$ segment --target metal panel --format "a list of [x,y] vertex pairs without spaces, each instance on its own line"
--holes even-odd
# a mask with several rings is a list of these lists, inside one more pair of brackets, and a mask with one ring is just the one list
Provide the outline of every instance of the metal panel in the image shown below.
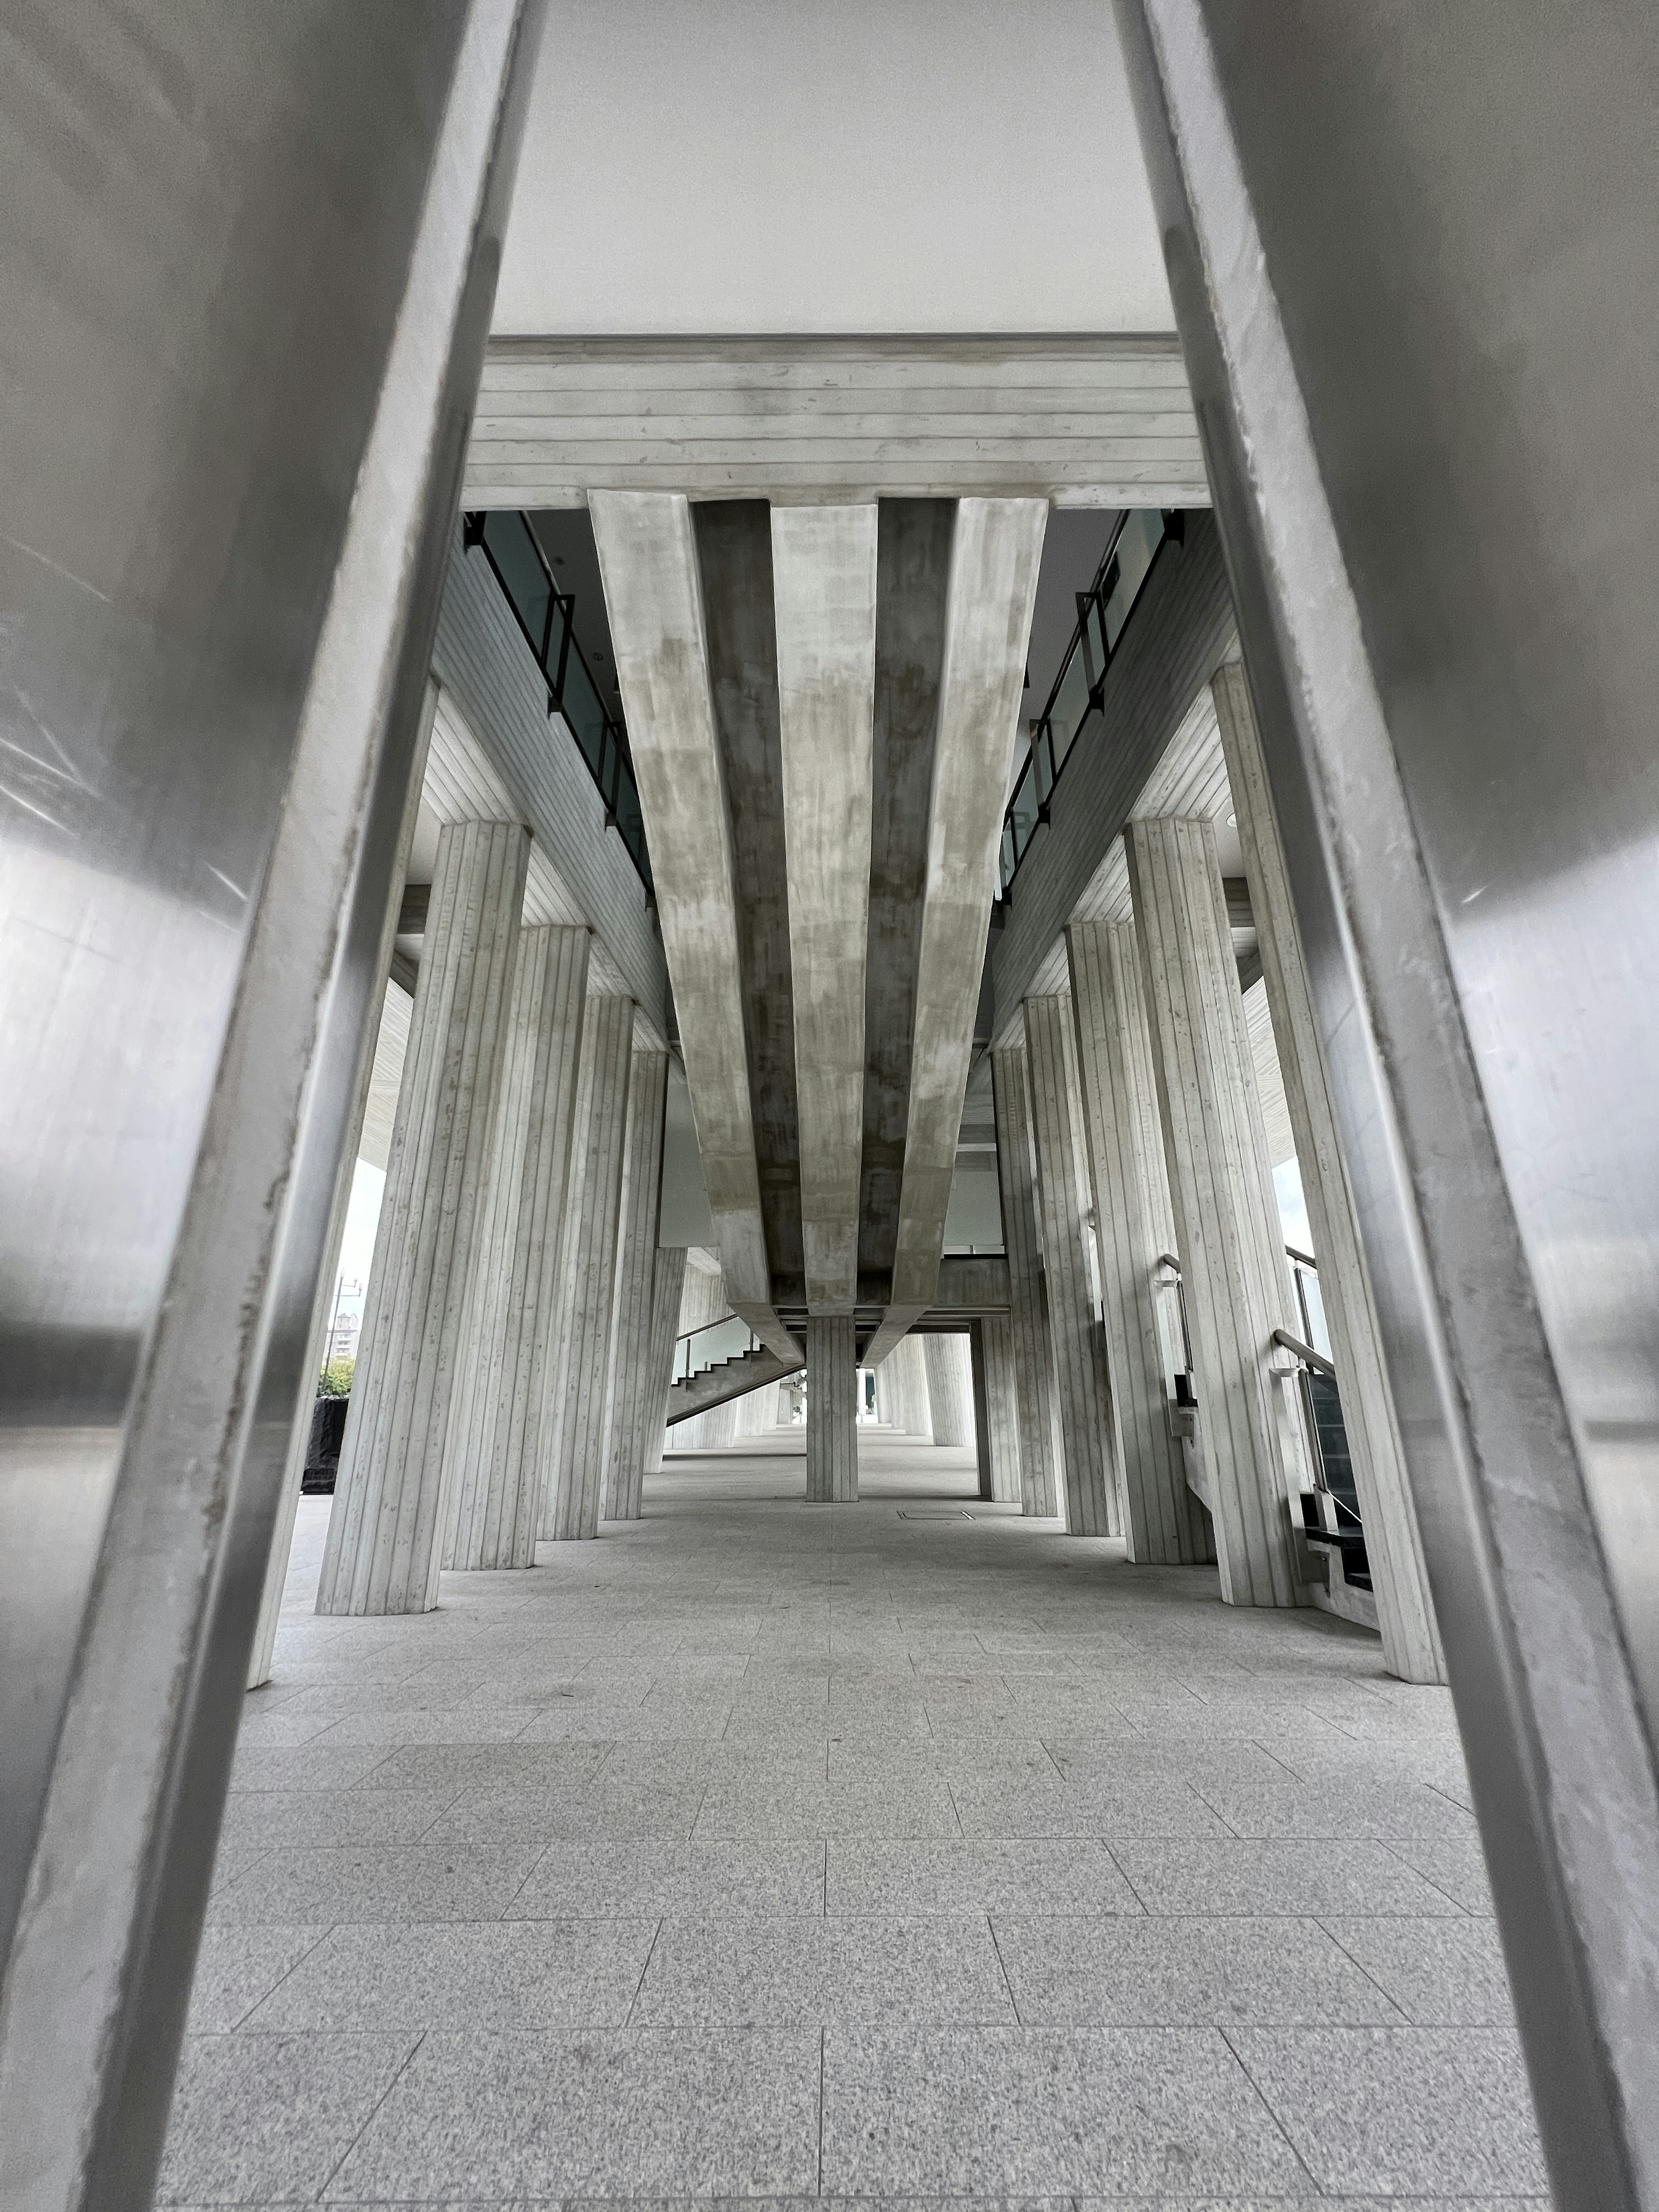
[[247,12],[68,0],[47,13],[10,16],[0,85],[0,319],[6,330],[0,848],[6,899],[0,1004],[7,1085],[0,1454],[0,2196],[17,2208],[147,2205],[159,2154],[327,1217],[386,910],[468,411],[489,310],[515,114],[502,105],[520,29],[517,8],[307,4]]
[[1659,338],[1659,171],[1652,157],[1659,15],[1636,3],[1565,11],[1545,0],[1481,0],[1430,13],[1379,0],[1261,10],[1239,0],[1121,0],[1120,11],[1297,910],[1557,2200],[1573,2209],[1659,2203],[1659,1801],[1653,1766],[1659,1504],[1659,1186],[1651,1139],[1659,1031],[1644,1010],[1659,951],[1652,861],[1659,807],[1652,708],[1659,690],[1659,512],[1650,366]]

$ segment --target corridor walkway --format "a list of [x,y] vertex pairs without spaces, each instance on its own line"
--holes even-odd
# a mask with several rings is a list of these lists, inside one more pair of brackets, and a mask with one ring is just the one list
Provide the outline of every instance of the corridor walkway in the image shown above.
[[969,1455],[867,1439],[857,1507],[807,1507],[798,1441],[781,1435],[670,1467],[647,1488],[645,1519],[589,1544],[544,1548],[532,1573],[445,1577],[438,1613],[404,1620],[319,1620],[309,1610],[328,1501],[304,1504],[274,1683],[249,1698],[161,2189],[168,2204],[509,2204],[628,2197],[1243,2200],[1542,2198],[1545,2188],[1448,1698],[1383,1678],[1375,1640],[1323,1616],[1225,1610],[1211,1571],[1130,1569],[1115,1544],[1074,1540],[972,1498]]

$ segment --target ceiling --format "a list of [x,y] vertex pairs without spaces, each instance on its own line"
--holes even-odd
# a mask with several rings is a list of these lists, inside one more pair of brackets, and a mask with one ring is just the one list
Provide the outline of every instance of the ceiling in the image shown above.
[[994,0],[570,0],[550,21],[535,80],[495,309],[495,334],[1171,332],[1174,319],[1111,10],[1099,0],[1053,0],[1023,9]]

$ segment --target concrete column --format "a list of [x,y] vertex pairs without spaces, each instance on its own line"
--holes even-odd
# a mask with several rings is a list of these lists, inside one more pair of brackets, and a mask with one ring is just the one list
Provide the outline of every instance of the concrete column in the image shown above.
[[984,1408],[988,1456],[981,1461],[981,1494],[996,1502],[1021,1503],[1019,1416],[1012,1322],[1006,1314],[991,1314],[976,1324],[982,1359]]
[[442,829],[365,1315],[319,1591],[319,1613],[394,1613],[429,1610],[435,1605],[445,1505],[443,1486],[449,1413],[459,1358],[467,1269],[490,1165],[493,1114],[508,1022],[511,982],[529,850],[529,833],[518,823],[467,822]]
[[806,1495],[809,1502],[855,1502],[858,1495],[855,1331],[853,1316],[808,1316],[806,1328],[808,1403],[806,1450]]
[[1080,1115],[1069,1058],[1070,1008],[1061,995],[1027,999],[1024,1008],[1030,1103],[1036,1143],[1047,1295],[1063,1455],[1065,1516],[1068,1533],[1095,1536],[1115,1535],[1121,1532],[1121,1516],[1113,1450],[1112,1403],[1085,1236],[1085,1206],[1079,1170],[1078,1127]]
[[1364,1259],[1279,836],[1244,670],[1233,662],[1218,670],[1212,684],[1256,926],[1268,1004],[1318,1268],[1320,1286],[1373,1578],[1386,1665],[1404,1680],[1444,1681],[1445,1667],[1383,1355],[1370,1273]]
[[579,1082],[578,1129],[565,1215],[562,1320],[550,1389],[557,1419],[549,1425],[552,1449],[544,1458],[541,1534],[552,1540],[594,1538],[599,1533],[629,1088],[631,1070],[634,1002],[622,996],[592,996],[586,1006]]
[[914,1334],[904,1337],[890,1358],[895,1368],[896,1394],[899,1408],[899,1424],[906,1434],[930,1443],[933,1439],[933,1425],[922,1341]]
[[1096,1244],[1129,1559],[1139,1564],[1186,1564],[1215,1558],[1207,1516],[1187,1483],[1182,1445],[1170,1427],[1169,1378],[1175,1364],[1164,1335],[1170,1319],[1170,1295],[1160,1286],[1160,1257],[1177,1244],[1134,927],[1130,922],[1073,924],[1066,932],[1080,1094],[1096,1220]]
[[653,1291],[658,1236],[668,1054],[635,1052],[630,1075],[611,1370],[605,1509],[606,1517],[617,1520],[639,1518],[641,1492],[652,1423],[659,1413],[656,1372],[652,1364],[653,1324]]
[[537,1347],[558,1316],[563,1216],[571,1152],[590,939],[586,927],[538,927],[520,936],[507,1037],[495,1110],[488,1188],[473,1246],[447,1446],[445,1566],[466,1570],[526,1568],[535,1565],[543,1399],[535,1384]]
[[645,1474],[660,1473],[667,1436],[665,1422],[668,1394],[672,1386],[674,1346],[678,1330],[687,1263],[685,1247],[659,1247],[653,1266],[651,1352],[652,1398],[644,1466]]
[[360,1043],[353,1095],[331,1202],[297,1406],[284,1468],[247,1680],[249,1690],[263,1686],[270,1677],[307,1452],[318,1374],[322,1365],[339,1272],[340,1257],[386,1004],[389,973],[409,857],[418,818],[428,752],[441,690],[437,680],[429,675],[425,684],[410,781],[405,794],[388,900],[374,969],[381,990]]
[[1293,1324],[1290,1284],[1245,1029],[1212,824],[1206,819],[1131,821],[1124,835],[1195,1374],[1200,1446],[1206,1472],[1224,1598],[1237,1605],[1291,1606],[1302,1601],[1296,1574],[1280,1407],[1274,1403],[1273,1332]]
[[970,1347],[966,1334],[929,1334],[921,1340],[934,1444],[943,1446],[966,1446],[975,1442],[974,1410]]
[[1059,1512],[1059,1478],[1055,1458],[1051,1391],[1052,1363],[1036,1218],[1024,1049],[1017,1046],[992,1054],[1000,1201],[1011,1291],[1011,1322],[1017,1395],[1022,1504],[1026,1515],[1048,1517]]

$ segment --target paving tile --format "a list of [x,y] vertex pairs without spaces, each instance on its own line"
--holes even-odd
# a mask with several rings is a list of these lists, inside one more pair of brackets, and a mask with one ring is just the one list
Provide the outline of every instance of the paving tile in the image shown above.
[[273,1790],[235,1793],[228,1802],[222,1832],[234,1843],[258,1844],[280,1850],[299,1846],[343,1847],[407,1844],[419,1842],[453,1801],[453,1791],[363,1788]]
[[210,1925],[204,1929],[197,1958],[187,2026],[187,2033],[224,2033],[234,2029],[267,1994],[329,1931],[323,1925],[258,1925],[244,1927]]
[[1488,1874],[1477,1835],[1429,1840],[1391,1841],[1388,1847],[1399,1861],[1413,1869],[1471,1914],[1491,1917],[1494,1911]]
[[374,1771],[376,1787],[447,1791],[452,1802],[467,1788],[521,1785],[532,1789],[550,1789],[596,1774],[609,1757],[610,1747],[601,1744],[525,1744],[508,1742],[418,1744],[378,1749],[374,1754],[382,1761]]
[[464,2028],[562,2029],[624,2024],[659,1924],[652,1916],[599,1921],[472,1922],[435,1926],[374,1923],[335,1927],[296,1964],[245,2023],[248,2032],[324,2033]]
[[652,1695],[634,1705],[606,1698],[558,1699],[536,1708],[520,1732],[525,1742],[568,1741],[642,1741],[676,1739],[718,1740],[724,1732],[733,1707],[729,1698],[659,1698]]
[[1192,1741],[1153,1743],[1139,1735],[1049,1735],[1042,1741],[1059,1773],[1073,1782],[1098,1773],[1109,1778],[1144,1780],[1157,1778],[1184,1780],[1202,1793],[1207,1785],[1238,1783],[1283,1784],[1293,1778],[1267,1748],[1250,1740]]
[[439,1709],[344,1713],[331,1718],[323,1716],[327,1743],[386,1746],[459,1745],[514,1741],[537,1716],[537,1707],[505,1705],[486,1711],[475,1703]]
[[1296,1843],[1241,1839],[1237,1841],[1115,1841],[1111,1847],[1118,1863],[1150,1914],[1321,1917],[1334,1914],[1431,1916],[1459,1913],[1461,1907],[1380,1843],[1358,1840],[1322,1855]]
[[1319,2188],[1334,2193],[1452,2197],[1541,2193],[1547,2188],[1522,2062],[1512,2036],[1501,2029],[1406,2027],[1296,2029],[1235,2027],[1228,2037]]
[[392,2082],[415,2046],[416,2038],[401,2034],[295,2039],[218,2035],[190,2037],[185,2044],[157,2191],[157,2203],[264,2204],[288,2199],[313,2200]]
[[667,1919],[663,1923],[629,2023],[652,2027],[819,2022],[836,2018],[1012,2022],[1016,2017],[988,1923],[983,1916],[860,1919],[842,1916],[831,1919]]
[[1143,1910],[1104,1845],[1091,1839],[964,1842],[835,1839],[828,1844],[827,1904],[830,1915],[1036,1911],[1059,1916],[1139,1914]]
[[1401,2016],[1385,1994],[1315,1921],[1284,1918],[1208,1920],[1139,1917],[1073,1921],[998,1912],[993,1921],[997,1946],[1022,2023],[1030,2026],[1093,2022],[1154,2026],[1231,2022],[1395,2022]]
[[511,1903],[538,1858],[538,1847],[498,1850],[470,1844],[465,1847],[362,1850],[307,1849],[264,1853],[254,1867],[210,1899],[208,1917],[221,1926],[274,1922],[443,1921],[495,1918]]
[[1119,1783],[1097,1774],[1075,1781],[1039,1781],[1026,1774],[1003,1772],[952,1778],[951,1791],[964,1835],[984,1837],[1004,1836],[1164,1838],[1228,1835],[1226,1826],[1185,1781],[1157,1778]]
[[1439,1793],[1417,1784],[1329,1780],[1300,1784],[1287,1778],[1281,1782],[1252,1783],[1205,1782],[1196,1785],[1206,1803],[1239,1835],[1262,1838],[1297,1838],[1310,1840],[1451,1838],[1468,1839],[1476,1833],[1471,1816]]
[[473,1844],[544,1844],[557,1838],[611,1834],[689,1838],[707,1790],[701,1780],[678,1783],[609,1778],[603,1767],[594,1774],[546,1787],[520,1783],[492,1784],[464,1791],[434,1823],[426,1839],[434,1846],[463,1846]]
[[[239,1744],[230,1782],[231,1792],[347,1789],[367,1782],[388,1755],[382,1747],[333,1744],[325,1741],[294,1747],[264,1747]],[[410,1786],[389,1780],[378,1787]]]
[[238,1729],[238,1747],[289,1747],[306,1745],[331,1729],[334,1717],[327,1713],[288,1711],[279,1704],[255,1704],[252,1701],[264,1698],[264,1692],[250,1692]]
[[583,1842],[556,1842],[544,1853],[504,1917],[507,1919],[574,1916],[589,1917],[704,1913],[792,1915],[821,1914],[823,1909],[824,1845],[821,1843],[673,1842],[610,1838],[596,1850]]
[[1327,1919],[1323,1923],[1334,1940],[1388,1993],[1409,2021],[1424,2025],[1512,2026],[1514,2015],[1508,1977],[1494,1922],[1483,1918],[1455,1920],[1443,1917],[1431,1920],[1370,1918]]
[[1285,2195],[1307,2191],[1304,2172],[1218,2030],[1171,2028],[898,2028],[860,2023],[830,2027],[824,2047],[823,2170],[825,2193],[995,2197],[1086,2193],[1112,2195]]
[[789,1785],[745,1778],[708,1790],[694,1832],[699,1841],[732,1838],[815,1838],[852,1834],[895,1837],[957,1836],[960,1832],[949,1790],[942,1779],[926,1775],[906,1783],[890,1777],[875,1783],[804,1780]]
[[529,2196],[534,2198],[815,2195],[817,2178],[820,2032],[775,2027],[714,2031],[697,2036],[641,2030],[563,2035],[428,2034],[328,2185],[325,2202]]

